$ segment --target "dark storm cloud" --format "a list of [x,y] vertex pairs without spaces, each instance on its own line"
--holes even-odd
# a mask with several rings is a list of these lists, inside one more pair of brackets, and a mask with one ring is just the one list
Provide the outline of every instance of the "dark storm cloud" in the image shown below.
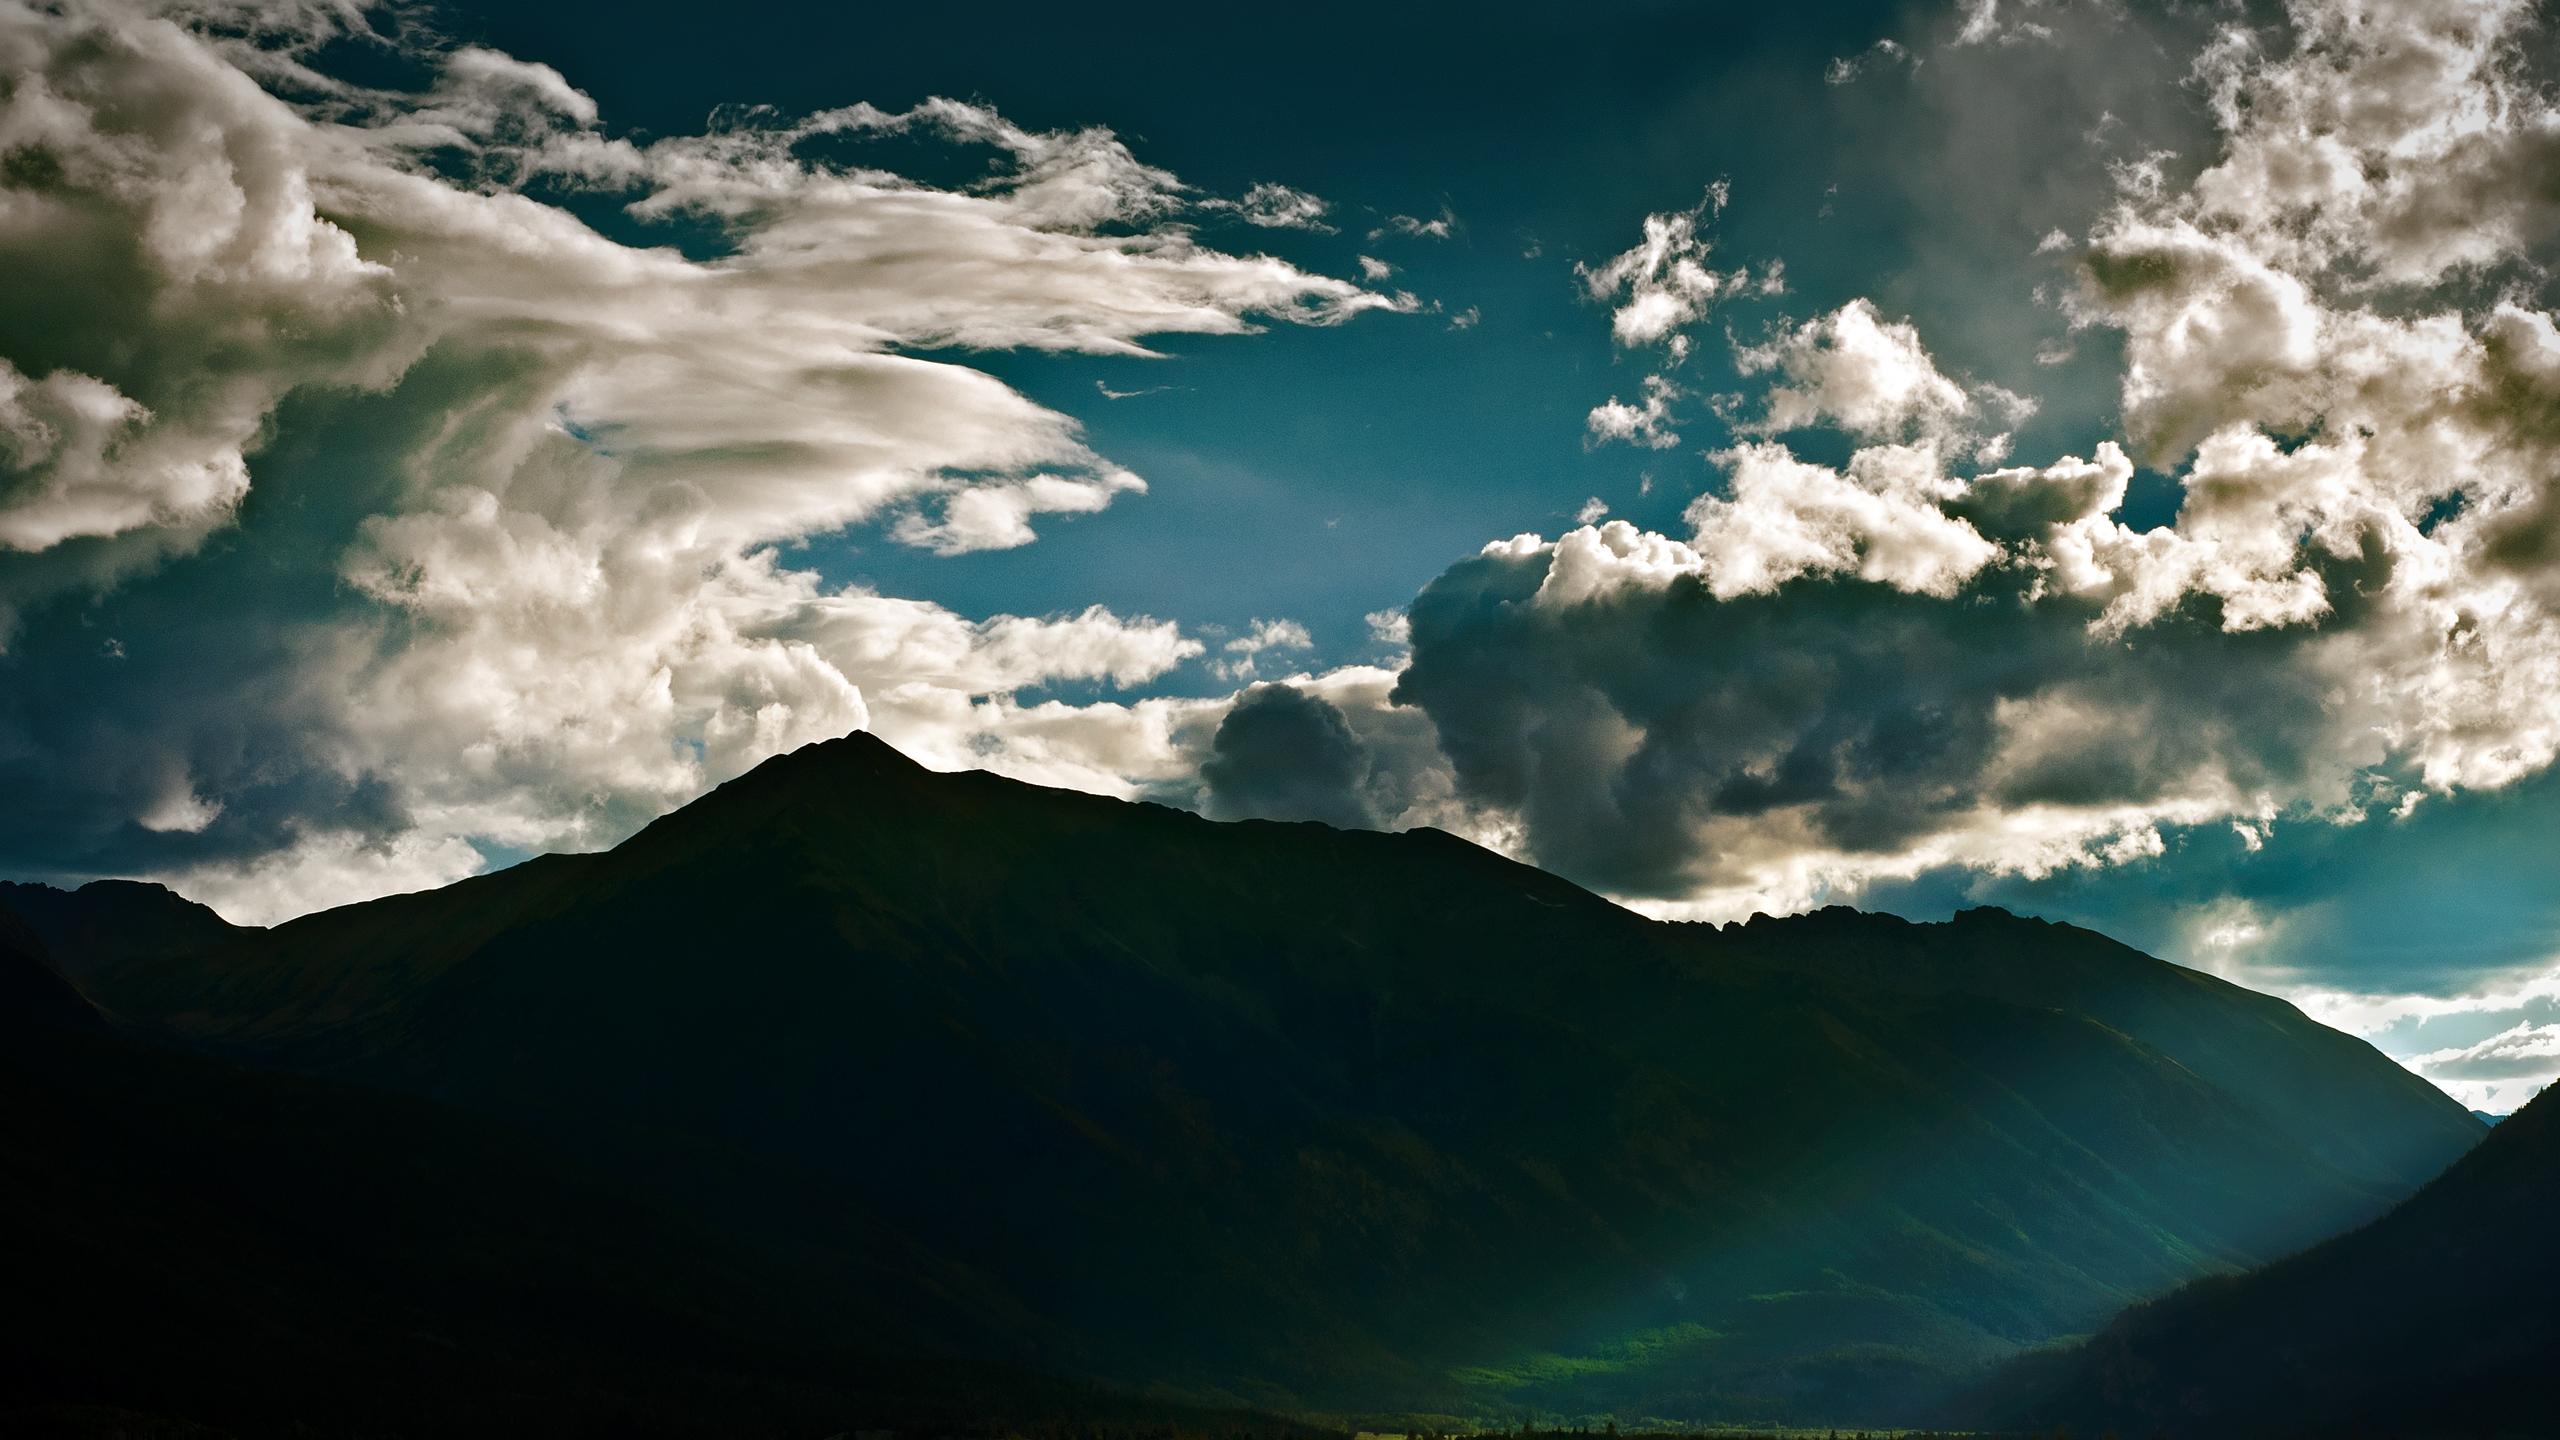
[[1431,584],[1411,608],[1413,658],[1395,695],[1430,715],[1467,799],[1520,812],[1531,852],[1575,878],[1624,893],[1675,899],[1734,877],[1763,855],[1717,853],[1715,839],[1767,844],[1781,823],[1804,845],[1886,858],[1993,812],[2153,810],[2182,796],[2301,790],[2327,762],[2319,753],[2322,680],[2295,663],[2307,634],[2223,631],[2206,601],[2130,640],[2091,634],[2094,605],[2027,601],[2031,574],[1997,573],[1950,600],[1843,577],[1720,599],[1695,575],[1621,588],[1569,605],[1541,598],[1551,557],[1492,553],[1462,563]]
[[1373,760],[1340,709],[1322,697],[1286,684],[1257,684],[1244,691],[1220,723],[1201,768],[1207,814],[1224,819],[1315,820],[1346,828],[1373,827],[1380,819],[1363,792]]

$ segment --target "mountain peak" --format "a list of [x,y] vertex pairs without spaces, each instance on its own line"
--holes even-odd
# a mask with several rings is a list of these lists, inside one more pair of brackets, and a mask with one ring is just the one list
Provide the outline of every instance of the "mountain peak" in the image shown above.
[[748,773],[774,769],[788,772],[820,767],[835,769],[856,769],[878,773],[917,774],[931,773],[928,768],[873,732],[857,729],[836,737],[814,741],[761,762]]
[[152,882],[111,879],[91,881],[72,891],[41,884],[0,882],[0,911],[9,914],[40,942],[52,967],[77,984],[86,984],[96,964],[137,955],[186,953],[244,932],[211,908]]
[[910,789],[915,782],[936,773],[869,731],[855,730],[772,755],[692,801],[656,818],[617,850],[665,853],[669,845],[681,850],[726,832],[768,824],[780,817],[853,791],[869,794]]

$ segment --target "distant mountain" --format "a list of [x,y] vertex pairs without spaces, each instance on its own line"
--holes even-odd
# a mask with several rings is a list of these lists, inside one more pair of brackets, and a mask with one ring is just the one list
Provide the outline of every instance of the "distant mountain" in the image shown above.
[[2193,1276],[2264,1262],[2378,1215],[2480,1139],[2479,1122],[2372,1050],[2271,1001],[2077,931],[1983,910],[1935,927],[1843,912],[1724,928],[1659,924],[1447,835],[1232,823],[971,774],[936,775],[859,734],[773,760],[602,855],[548,857],[449,887],[173,945],[162,900],[64,927],[61,968],[128,1030],[234,1063],[417,1099],[498,1128],[735,1248],[790,1256],[831,1316],[892,1316],[914,1343],[973,1360],[1220,1404],[1347,1413],[1895,1422],[1980,1365],[2074,1332]]
[[0,909],[9,912],[76,984],[95,966],[143,958],[185,955],[246,934],[206,906],[180,896],[160,885],[126,880],[98,880],[70,892],[42,885],[0,882]]
[[2511,1116],[2437,1181],[2370,1226],[2248,1275],[2205,1280],[2126,1314],[2081,1348],[2020,1363],[1992,1409],[1999,1424],[2071,1424],[2081,1432],[2192,1437],[2537,1437],[2555,1433],[2551,1383],[2560,1354],[2560,1247],[2550,1219],[2560,1189],[2560,1099],[2547,1091]]
[[2497,1114],[2473,1109],[2472,1114],[2486,1125],[2495,1126],[2510,1117],[2503,1114]]

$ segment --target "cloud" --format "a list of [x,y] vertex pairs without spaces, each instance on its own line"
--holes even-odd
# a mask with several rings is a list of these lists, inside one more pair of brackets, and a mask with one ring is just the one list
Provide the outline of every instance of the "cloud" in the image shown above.
[[1281,683],[1261,683],[1194,711],[1194,728],[1177,744],[1196,745],[1197,786],[1161,783],[1155,792],[1219,818],[1315,819],[1346,828],[1408,829],[1429,824],[1503,849],[1514,846],[1503,817],[1486,813],[1462,799],[1430,718],[1412,706],[1395,703],[1396,673],[1376,666],[1349,666],[1319,675],[1297,675]]
[[1215,818],[1257,818],[1319,821],[1344,828],[1372,827],[1377,819],[1358,790],[1372,763],[1340,710],[1322,698],[1285,684],[1261,684],[1245,690],[1219,724],[1208,758],[1202,763],[1206,812]]
[[[2049,369],[2056,391],[2120,351],[2110,425],[2013,463],[2003,445],[2029,406],[1930,352],[1949,307],[1915,280],[1766,331],[1733,354],[1746,389],[1678,526],[1598,524],[1495,543],[1370,624],[1385,660],[1212,698],[1129,697],[1196,659],[1241,684],[1306,661],[1310,638],[1267,620],[1215,652],[1168,620],[1095,608],[981,617],[847,583],[842,544],[996,550],[1145,494],[1072,418],[995,378],[979,351],[1155,357],[1171,337],[1230,336],[1420,307],[1365,259],[1357,283],[1205,244],[1217,224],[1324,229],[1332,211],[1287,186],[1205,195],[1102,129],[1028,130],[980,103],[723,113],[701,135],[636,140],[558,71],[381,23],[411,90],[322,73],[337,7],[192,8],[199,30],[93,4],[1,11],[0,209],[0,782],[12,799],[0,862],[18,873],[161,875],[250,919],[449,878],[528,849],[599,846],[780,747],[865,724],[931,762],[1215,809],[1455,829],[1671,914],[1729,916],[1940,883],[2049,887],[2124,875],[2158,887],[2164,933],[2347,1016],[2385,1009],[2372,910],[2318,897],[2283,866],[2392,848],[2447,813],[2547,782],[2560,733],[2560,341],[2548,304],[2554,112],[2524,7],[2304,3],[2282,30],[2221,32],[2193,69],[2216,135],[2159,157],[2107,138],[2057,193],[2116,188],[2045,253],[2061,316],[2082,361]],[[1717,268],[1718,188],[1578,276],[1619,349],[1646,351],[1640,389],[1585,416],[1590,439],[1672,447],[1727,306],[1783,291],[1777,265]],[[1968,7],[1930,71],[1994,72],[2053,13],[2017,3]],[[2408,1020],[2431,1057],[2552,1016],[2484,1005]],[[2227,891],[2161,878],[2211,845],[2253,869]],[[1372,239],[1455,238],[1447,209],[1380,224]],[[884,169],[922,151],[959,186]]]
[[1113,470],[1096,477],[1035,476],[991,485],[966,485],[953,490],[941,503],[938,520],[914,513],[901,519],[891,532],[899,541],[945,555],[1020,547],[1038,538],[1028,522],[1034,514],[1089,514],[1104,510],[1119,493],[1144,493],[1145,483],[1130,472]]
[[1336,233],[1337,228],[1323,221],[1331,208],[1328,202],[1310,193],[1277,183],[1263,182],[1251,186],[1243,196],[1228,205],[1238,218],[1257,227],[1300,230],[1326,234]]
[[1714,246],[1700,228],[1726,205],[1730,189],[1718,181],[1692,209],[1645,216],[1641,242],[1596,267],[1577,263],[1576,271],[1591,299],[1612,304],[1611,334],[1620,346],[1663,346],[1675,360],[1686,357],[1690,342],[1682,330],[1702,318],[1718,299],[1745,291],[1751,283],[1747,270],[1719,272],[1706,265]]
[[[1322,202],[1276,185],[1221,201],[1142,161],[1108,130],[1029,131],[978,103],[723,113],[704,134],[635,141],[558,71],[385,20],[372,40],[425,86],[402,91],[327,72],[330,40],[375,19],[354,7],[192,6],[175,22],[88,2],[0,12],[0,271],[0,666],[0,783],[14,798],[0,859],[21,873],[166,875],[248,919],[453,877],[500,853],[601,845],[776,750],[866,724],[942,765],[979,764],[1123,793],[1175,769],[1187,709],[1024,698],[1049,683],[1144,684],[1202,650],[1170,623],[1100,610],[980,619],[831,582],[802,546],[857,526],[941,555],[1029,544],[1041,518],[1095,513],[1145,484],[1088,447],[1078,424],[968,363],[969,352],[1019,349],[1146,357],[1156,339],[1332,324],[1414,302],[1199,240],[1198,215],[1307,228]],[[947,189],[885,170],[867,148],[884,139],[990,156],[981,180]],[[113,621],[129,652],[110,666],[64,611],[68,595]],[[619,206],[612,237],[579,217]]]
[[1948,487],[1934,472],[1929,453],[1883,448],[1858,451],[1845,473],[1801,462],[1780,446],[1746,443],[1721,456],[1730,469],[1729,495],[1703,495],[1688,509],[1700,577],[1716,597],[1774,590],[1799,577],[1850,574],[1911,593],[1950,597],[2001,553],[1966,521],[1940,508]]
[[2020,17],[2054,8],[2055,0],[2008,0],[2008,15],[2004,18],[2002,0],[1965,0],[1956,33],[1947,44],[1959,48],[1988,44],[2010,45],[2028,41],[2053,41],[2056,37],[2054,29],[2038,20]]
[[2474,1108],[2493,1113],[2509,1113],[2560,1078],[2560,1023],[2521,1021],[2506,1029],[2468,1045],[2454,1046],[2410,1056],[2403,1063]]
[[1392,214],[1378,227],[1370,231],[1367,238],[1373,243],[1388,236],[1445,241],[1453,236],[1458,222],[1454,213],[1445,203],[1436,216],[1427,220],[1406,214]]
[[1307,650],[1313,647],[1312,637],[1301,623],[1284,619],[1257,619],[1245,634],[1229,639],[1220,647],[1224,658],[1211,662],[1210,669],[1216,676],[1233,684],[1254,677],[1263,655]]
[[315,834],[291,849],[268,852],[240,862],[185,864],[163,872],[166,884],[242,924],[264,924],[344,903],[351,897],[372,897],[436,888],[477,873],[486,866],[488,857],[462,837],[408,832],[373,840],[344,830]]
[[360,254],[351,234],[316,211],[303,151],[315,132],[190,38],[160,24],[91,22],[16,8],[0,15],[0,70],[14,81],[0,108],[0,194],[7,196],[0,265],[9,274],[0,317],[0,550],[49,554],[0,578],[0,645],[29,601],[62,588],[101,584],[194,546],[226,520],[249,486],[246,456],[281,397],[304,386],[380,386],[415,356],[388,271]]
[[[1464,801],[1512,822],[1521,853],[1666,912],[1722,916],[1799,907],[1949,871],[2024,879],[2147,867],[2207,831],[2268,863],[2316,832],[2402,824],[2419,798],[2499,791],[2547,770],[2560,742],[2560,343],[2530,248],[2548,231],[2540,144],[2553,109],[2521,59],[2528,11],[2497,5],[2448,14],[2412,4],[2297,6],[2291,45],[2226,34],[2200,60],[2221,127],[2219,148],[2185,184],[2163,165],[2122,168],[2116,198],[2075,245],[2071,323],[2122,338],[2121,436],[2047,463],[1992,468],[2031,401],[1945,372],[1912,327],[1862,299],[1736,350],[1737,367],[1763,388],[1729,410],[1745,441],[1712,456],[1719,473],[1670,535],[1617,523],[1499,542],[1435,580],[1411,606],[1412,656],[1394,694],[1432,718]],[[1646,219],[1644,243],[1584,275],[1618,342],[1686,358],[1694,324],[1741,284],[1707,265],[1700,208]],[[2182,498],[2165,524],[2127,518],[2137,459],[2167,474]],[[1595,436],[1658,433],[1641,408],[1617,402],[1592,413]],[[2037,23],[1980,6],[1967,26],[1976,42],[2030,34]],[[1821,431],[1846,461],[1809,460],[1791,447]]]
[[[2409,1067],[2474,1108],[2494,1113],[2508,1113],[2560,1078],[2560,966],[2546,966],[2518,982],[2457,996],[2313,996],[2304,1008],[2317,1018],[2376,1037]],[[2455,1041],[2427,1048],[2431,1035]]]
[[1966,0],[1958,33],[1952,43],[1961,46],[1982,43],[1996,36],[1999,20],[1999,0]]
[[1647,534],[1623,523],[1501,544],[1437,579],[1411,606],[1412,656],[1395,696],[1427,713],[1441,736],[1464,798],[1517,815],[1527,854],[1623,895],[1731,914],[1797,909],[1880,878],[1956,863],[2020,875],[2118,863],[2158,851],[2160,827],[2239,810],[2265,791],[2343,792],[2353,777],[2273,722],[2319,702],[2315,681],[2250,661],[2255,639],[2197,626],[2181,645],[2133,651],[2090,643],[2086,603],[2023,604],[2034,569],[1986,564],[1991,542],[1914,504],[1896,504],[1835,473],[1811,484],[1762,455],[1769,486],[1811,488],[1814,505],[1765,500],[1782,523],[1745,523],[1709,510],[1693,543]]
[[2006,426],[2032,415],[2034,402],[1991,385],[1963,386],[1941,373],[1911,324],[1884,320],[1871,301],[1861,298],[1755,346],[1736,346],[1733,360],[1743,376],[1773,374],[1781,380],[1765,394],[1762,413],[1741,423],[1743,433],[1772,435],[1824,424],[1864,441],[1917,439],[1950,446],[1966,438],[1979,418],[1989,413]]
[[1656,450],[1677,447],[1681,435],[1671,426],[1671,408],[1682,392],[1666,375],[1648,375],[1643,382],[1641,404],[1623,402],[1614,396],[1589,412],[1586,418],[1587,441],[1592,444],[1622,442]]
[[2180,215],[2209,232],[2225,234],[2289,273],[2335,277],[2353,283],[2426,284],[2455,273],[2515,265],[2560,231],[2560,112],[2523,58],[2539,23],[2531,6],[2513,0],[2459,6],[2306,4],[2293,6],[2291,48],[2277,56],[2246,28],[2228,28],[2196,66],[2231,145],[2196,181]]
[[[1577,263],[1576,273],[1588,298],[1611,306],[1611,335],[1620,347],[1658,349],[1674,369],[1688,359],[1694,342],[1689,330],[1722,301],[1747,294],[1771,295],[1784,290],[1783,268],[1773,262],[1755,279],[1747,267],[1721,272],[1708,266],[1714,245],[1702,230],[1729,202],[1729,186],[1719,180],[1691,210],[1647,215],[1639,244],[1597,266]],[[1586,433],[1589,444],[1621,442],[1665,450],[1681,443],[1671,408],[1685,393],[1663,372],[1644,379],[1638,401],[1625,401],[1614,395],[1587,413]]]
[[2513,1014],[2532,1008],[2560,1009],[2560,966],[2525,975],[2521,983],[2456,995],[2399,992],[2377,993],[2309,990],[2296,1002],[2321,1022],[2359,1034],[2375,1035],[2403,1027],[2460,1016]]
[[1871,70],[1899,64],[1910,58],[1908,48],[1889,38],[1880,38],[1864,51],[1852,56],[1835,57],[1827,66],[1824,77],[1827,84],[1837,86],[1850,84]]
[[2560,1071],[2560,1025],[2522,1023],[2487,1039],[2468,1046],[2436,1051],[2415,1057],[2411,1063],[2424,1074],[2455,1080],[2509,1080],[2530,1078],[2546,1083]]

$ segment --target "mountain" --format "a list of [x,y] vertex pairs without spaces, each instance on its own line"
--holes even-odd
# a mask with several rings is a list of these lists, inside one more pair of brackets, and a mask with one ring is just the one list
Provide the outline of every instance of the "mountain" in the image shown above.
[[2552,1434],[2550,1380],[2560,1351],[2560,1245],[2550,1223],[2552,1199],[2560,1193],[2560,1099],[2547,1091],[2500,1123],[2482,1144],[2407,1202],[2368,1227],[2247,1275],[2203,1281],[2129,1312],[2080,1349],[2020,1363],[1992,1410],[2002,1424],[2069,1422],[2081,1431],[2185,1437],[2532,1437]]
[[[2296,1141],[2348,1173],[2370,1176],[2431,1176],[2445,1164],[2437,1126],[2409,1130],[2366,1125],[2365,1117],[2413,1106],[2442,1117],[2448,1103],[2434,1087],[2396,1064],[2376,1065],[2369,1043],[2310,1022],[2291,1004],[2186,967],[2165,964],[2098,933],[1985,908],[1960,913],[1948,925],[1917,925],[1837,907],[1785,922],[1762,917],[1726,931],[1731,948],[1862,989],[1931,994],[1958,993],[2087,1017],[2159,1051],[2231,1094],[2246,1097]],[[2308,1074],[2326,1077],[2320,1086],[2301,1083]]]
[[0,1033],[10,1036],[64,1030],[101,1030],[106,1022],[77,990],[53,968],[40,937],[16,913],[0,908]]
[[882,1317],[935,1353],[1228,1407],[1481,1417],[1544,1413],[1887,1424],[2016,1349],[2080,1332],[2189,1278],[2267,1261],[2383,1213],[2479,1140],[2480,1123],[2372,1050],[2273,1002],[2073,930],[1983,910],[1935,927],[1842,912],[1723,928],[1656,923],[1448,835],[1240,822],[919,767],[863,734],[778,757],[604,854],[547,857],[447,888],[166,944],[167,905],[69,930],[60,967],[131,1034],[204,1058],[466,1115],[729,1243],[788,1257],[833,1314]]
[[2494,1126],[2500,1123],[2508,1117],[2503,1114],[2497,1114],[2473,1109],[2472,1114],[2486,1125]]
[[[918,1347],[866,1277],[845,1274],[826,1256],[770,1249],[710,1230],[524,1137],[430,1101],[265,1071],[153,1046],[116,1031],[53,971],[40,937],[15,915],[0,911],[0,1235],[9,1236],[8,1304],[0,1307],[0,1433],[20,1437],[186,1437],[283,1434],[408,1436],[825,1434],[869,1425],[969,1434],[989,1422],[1072,1414],[1086,1421],[1165,1422],[1203,1436],[1238,1429],[1236,1417],[1121,1401]],[[1292,1428],[1250,1416],[1258,1440],[1284,1440]]]
[[91,966],[151,956],[175,956],[199,951],[244,933],[207,906],[186,899],[160,885],[124,880],[97,880],[69,892],[42,885],[0,882],[0,910],[11,914],[32,943],[48,953],[76,984]]

